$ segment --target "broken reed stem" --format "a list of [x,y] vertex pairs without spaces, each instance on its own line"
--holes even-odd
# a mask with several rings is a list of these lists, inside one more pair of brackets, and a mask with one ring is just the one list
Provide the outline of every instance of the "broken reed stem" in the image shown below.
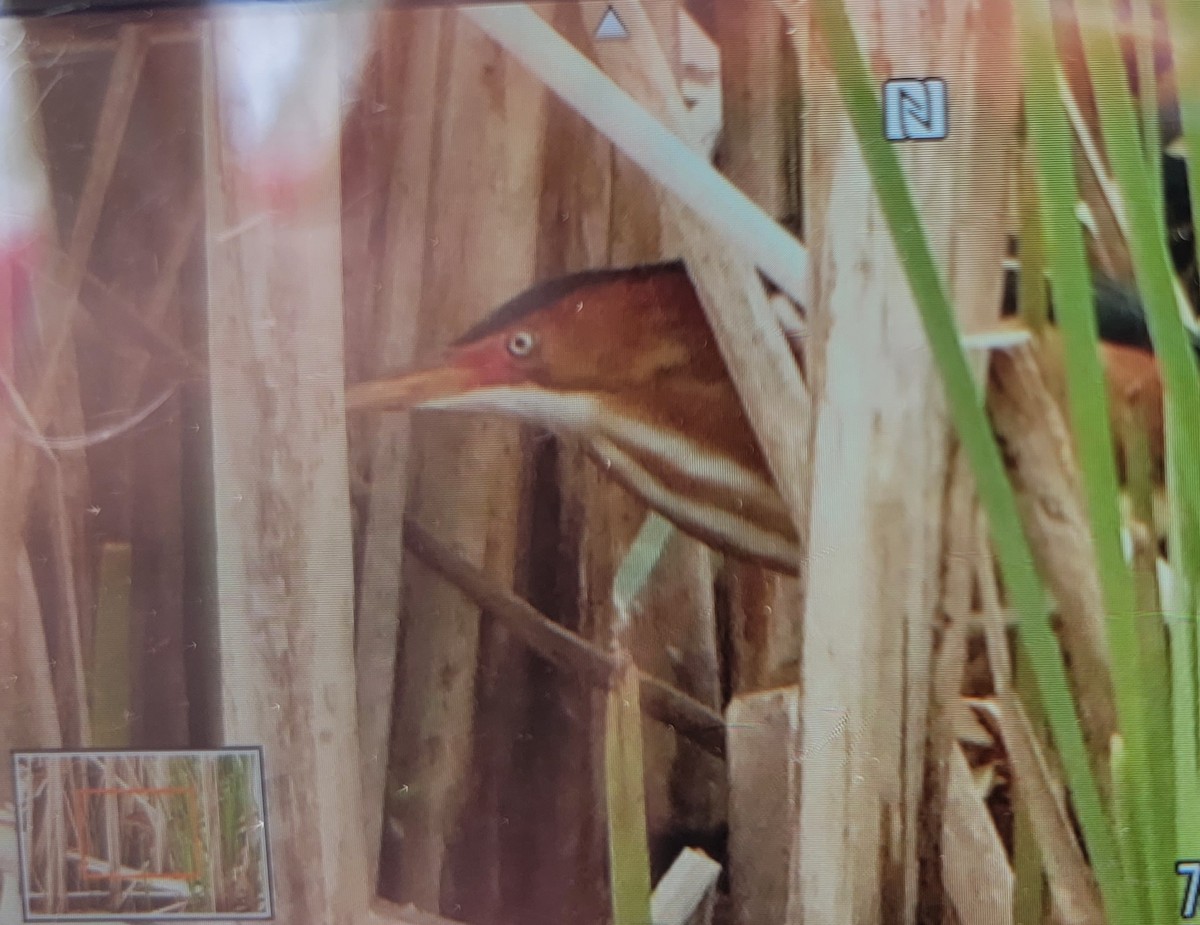
[[[405,545],[410,552],[456,587],[486,613],[503,621],[508,630],[539,654],[554,664],[569,670],[596,687],[608,687],[618,668],[617,659],[547,618],[526,602],[493,580],[410,518],[406,518],[404,530]],[[723,758],[725,753],[725,731],[722,716],[658,679],[639,671],[641,696],[646,714],[672,727],[716,757]]]
[[679,855],[656,886],[652,896],[651,917],[654,925],[688,925],[700,922],[706,911],[710,909],[722,868],[720,864],[703,852],[693,848],[685,848]]
[[1006,634],[1006,621],[994,568],[986,523],[981,513],[977,518],[975,559],[977,578],[982,604],[986,645],[998,707],[997,715],[1012,764],[1019,797],[1025,806],[1044,861],[1056,910],[1063,922],[1074,923],[1099,922],[1105,919],[1101,899],[1086,859],[1076,839],[1065,807],[1057,795],[1058,791],[1029,719],[1013,687],[1013,667]]

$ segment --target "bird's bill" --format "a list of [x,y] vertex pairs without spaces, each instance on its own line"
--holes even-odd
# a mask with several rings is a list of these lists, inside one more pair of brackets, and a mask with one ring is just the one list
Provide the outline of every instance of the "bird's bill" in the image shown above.
[[455,365],[439,365],[357,384],[348,389],[346,395],[346,410],[352,411],[406,410],[460,396],[478,385],[477,376],[473,370]]

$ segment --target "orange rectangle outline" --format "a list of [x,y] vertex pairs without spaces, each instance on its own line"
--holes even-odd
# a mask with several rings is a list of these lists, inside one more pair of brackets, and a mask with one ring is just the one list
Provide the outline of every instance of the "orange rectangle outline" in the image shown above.
[[[118,796],[122,795],[161,796],[184,795],[187,805],[187,811],[193,835],[193,851],[196,865],[200,861],[202,845],[199,832],[200,821],[195,787],[167,787],[159,788],[137,787],[108,787],[102,788],[86,787],[74,789],[74,796],[80,843],[80,878],[85,883],[98,880],[105,881],[112,877],[112,871],[105,873],[91,873],[88,869],[87,859],[90,855],[90,842],[88,836],[88,822],[87,801],[89,797],[111,795]],[[142,872],[139,877],[126,879],[142,879],[155,878],[165,880],[178,880],[191,883],[201,880],[202,873],[198,868],[188,872]],[[109,859],[110,868],[114,863],[119,867],[119,859],[115,862]]]

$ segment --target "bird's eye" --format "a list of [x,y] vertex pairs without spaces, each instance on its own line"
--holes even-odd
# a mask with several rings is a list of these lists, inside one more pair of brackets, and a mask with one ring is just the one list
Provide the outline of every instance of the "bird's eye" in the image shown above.
[[518,331],[511,336],[508,342],[508,352],[515,357],[528,357],[532,351],[535,344],[534,336],[530,333],[525,331]]

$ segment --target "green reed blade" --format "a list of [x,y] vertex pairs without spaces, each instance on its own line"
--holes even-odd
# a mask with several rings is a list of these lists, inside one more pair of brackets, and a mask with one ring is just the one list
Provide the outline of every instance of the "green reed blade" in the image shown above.
[[[1137,69],[1142,139],[1147,166],[1155,189],[1161,191],[1163,187],[1161,163],[1162,136],[1158,105],[1158,84],[1155,39],[1154,8],[1153,0],[1132,0],[1131,6]],[[1159,209],[1159,222],[1164,220],[1164,203],[1161,195],[1154,197],[1153,203]]]
[[1131,925],[1136,921],[1132,899],[1124,881],[1113,835],[1090,764],[1057,640],[1051,629],[1044,603],[1045,597],[1000,454],[959,342],[952,308],[895,150],[878,129],[883,119],[875,92],[876,82],[868,70],[841,0],[817,0],[813,6],[815,20],[828,48],[843,100],[853,125],[879,201],[907,275],[944,386],[951,416],[971,465],[980,499],[987,514],[1008,596],[1020,620],[1021,636],[1038,683],[1108,913],[1114,922]]
[[[1200,442],[1200,405],[1175,390],[1170,383],[1166,411],[1169,440],[1167,456],[1168,499],[1170,510],[1169,534],[1172,589],[1165,602],[1176,676],[1174,680],[1176,695],[1173,705],[1177,780],[1178,838],[1177,852],[1181,858],[1200,856],[1200,715],[1200,627],[1196,626],[1200,613],[1200,490],[1196,447]],[[1200,173],[1197,169],[1196,152],[1200,152],[1200,56],[1196,55],[1200,36],[1200,6],[1192,0],[1166,0],[1168,14],[1189,183],[1191,214],[1200,217]]]
[[[1094,87],[1107,154],[1128,214],[1128,237],[1138,287],[1146,309],[1149,328],[1170,403],[1200,415],[1200,377],[1178,306],[1161,206],[1155,203],[1161,196],[1138,134],[1136,111],[1116,34],[1114,8],[1107,0],[1079,0],[1080,17],[1088,26],[1083,30],[1085,54]],[[1143,846],[1152,868],[1147,871],[1157,921],[1175,921],[1178,911],[1173,904],[1174,802],[1165,792],[1143,794],[1140,788],[1148,782],[1135,780],[1139,808],[1143,810],[1146,797],[1154,803],[1154,819],[1146,821],[1150,842]],[[1141,731],[1152,751],[1147,754],[1155,763],[1173,761],[1174,749],[1170,734],[1158,731],[1164,716],[1151,715],[1152,725]],[[1172,452],[1182,452],[1187,457],[1200,460],[1200,428],[1171,426],[1167,437]],[[1175,499],[1175,516],[1188,518],[1197,508],[1199,485],[1188,479]],[[1176,423],[1187,416],[1171,417]]]
[[675,530],[671,523],[655,512],[649,512],[644,519],[634,540],[621,562],[613,581],[612,596],[617,612],[627,618],[634,602],[652,576]]
[[1020,272],[1018,278],[1018,308],[1021,317],[1033,332],[1040,333],[1049,322],[1049,307],[1046,288],[1046,256],[1043,243],[1039,199],[1037,193],[1036,166],[1027,155],[1023,160],[1018,179],[1020,227]]
[[611,893],[613,908],[613,925],[651,925],[651,885],[644,786],[644,766],[638,670],[628,661],[617,674],[613,688],[608,695],[604,750]]

